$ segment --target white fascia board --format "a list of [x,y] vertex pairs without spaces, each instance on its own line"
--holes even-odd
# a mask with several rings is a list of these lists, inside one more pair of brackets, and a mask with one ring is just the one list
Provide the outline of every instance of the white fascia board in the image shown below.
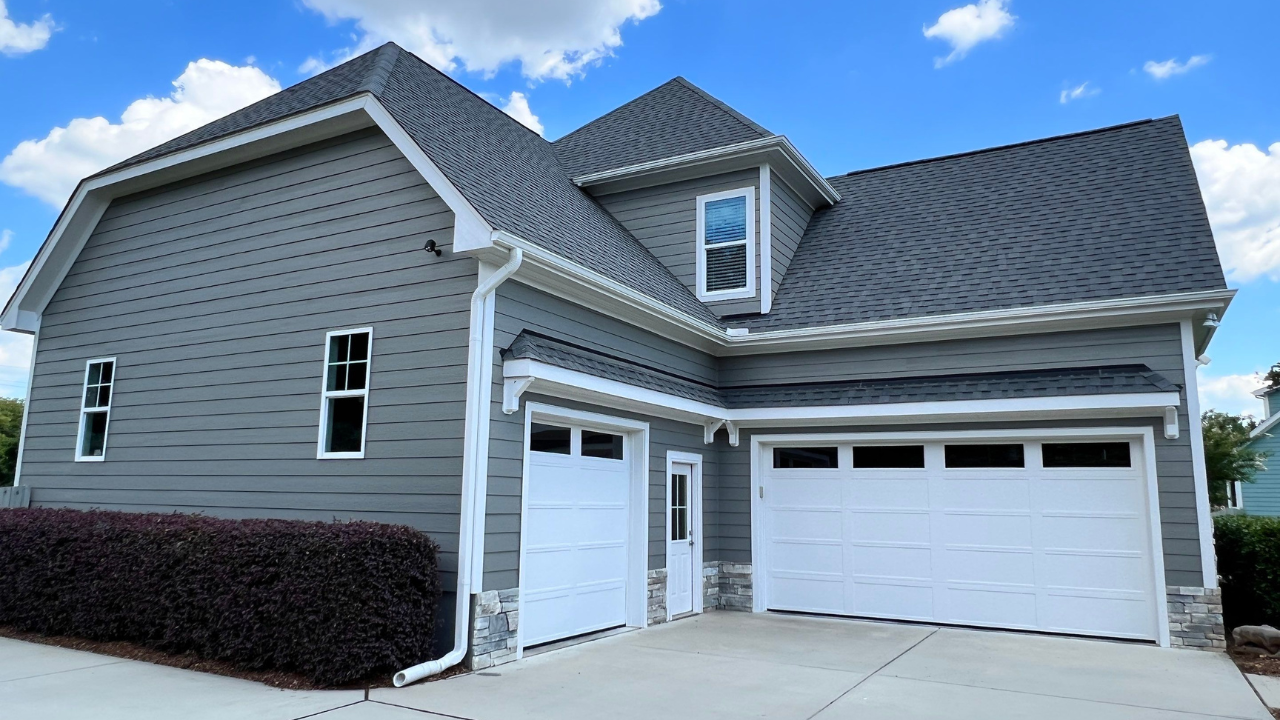
[[289,147],[286,136],[329,121],[349,120],[337,127],[352,129],[372,123],[385,133],[455,214],[455,246],[465,250],[489,243],[492,231],[488,224],[372,95],[364,92],[353,97],[164,156],[81,182],[0,316],[0,328],[21,332],[33,332],[43,311],[112,200],[145,188],[148,176],[157,176],[156,185],[175,181],[213,169],[216,156],[227,154],[231,165]]
[[841,199],[840,195],[794,146],[785,136],[777,135],[710,149],[583,175],[571,179],[581,188],[624,180],[680,168],[777,151],[797,172],[808,180],[828,204],[834,204]]
[[517,359],[504,362],[503,378],[519,379],[532,392],[644,412],[657,416],[689,422],[727,421],[743,428],[782,424],[878,423],[961,418],[1000,418],[1162,416],[1166,407],[1180,405],[1180,398],[1177,392],[1164,392],[900,403],[865,405],[744,408],[733,409],[689,399],[527,359]]
[[748,333],[744,335],[725,334],[726,355],[811,349],[814,343],[841,345],[901,343],[1018,332],[1039,332],[1085,326],[1102,319],[1109,325],[1122,318],[1140,320],[1156,314],[1185,316],[1198,310],[1225,308],[1234,296],[1236,290],[1221,290],[1039,306],[828,326]]
[[1276,413],[1267,419],[1250,432],[1249,438],[1256,438],[1266,433],[1274,427],[1280,420],[1280,413]]

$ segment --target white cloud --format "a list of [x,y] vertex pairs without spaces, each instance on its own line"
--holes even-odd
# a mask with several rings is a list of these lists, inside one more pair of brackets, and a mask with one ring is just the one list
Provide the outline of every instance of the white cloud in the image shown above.
[[9,17],[4,0],[0,0],[0,53],[12,56],[19,55],[42,49],[47,45],[53,31],[57,29],[50,15],[46,14],[39,19],[28,24],[19,24]]
[[1224,268],[1233,279],[1247,281],[1263,276],[1280,281],[1280,142],[1273,144],[1265,151],[1252,144],[1229,145],[1226,140],[1204,140],[1191,147],[1191,154]]
[[544,128],[539,119],[531,110],[529,106],[527,97],[523,92],[513,91],[506,102],[501,108],[505,113],[541,136]]
[[0,232],[0,254],[7,250],[12,241],[13,235],[12,230],[6,229]]
[[935,58],[935,67],[940,68],[956,60],[963,59],[970,49],[982,42],[1000,37],[1003,32],[1014,25],[1016,17],[1009,13],[1004,0],[980,0],[979,2],[950,10],[942,14],[934,25],[924,28],[925,38],[939,38],[952,45],[952,52],[946,58]]
[[[32,339],[30,335],[0,331],[0,397],[25,397],[32,349]],[[0,304],[10,297],[27,269],[28,262],[16,266],[0,268]],[[5,237],[10,239],[11,233],[6,230]]]
[[1143,66],[1143,70],[1158,80],[1163,80],[1175,75],[1183,74],[1195,68],[1207,64],[1212,58],[1208,55],[1193,55],[1184,63],[1179,63],[1175,57],[1163,62],[1147,61]]
[[[392,40],[441,70],[452,71],[460,65],[467,71],[491,75],[507,62],[519,62],[524,76],[536,80],[551,78],[567,81],[607,57],[622,44],[620,29],[626,22],[637,22],[654,15],[662,8],[658,0],[472,0],[464,3],[448,0],[302,0],[305,5],[323,14],[330,22],[354,21],[360,33],[355,46],[339,52],[333,62],[340,62]],[[334,64],[314,57],[303,63],[300,72],[316,72]]]
[[1098,95],[1102,90],[1095,87],[1090,87],[1087,81],[1071,89],[1062,90],[1060,94],[1060,103],[1065,104],[1078,99],[1090,97]]
[[1201,411],[1214,410],[1238,415],[1244,414],[1260,417],[1263,413],[1262,402],[1251,394],[1264,384],[1258,374],[1238,374],[1213,377],[1201,366],[1197,378]]
[[279,83],[255,67],[235,67],[219,61],[203,59],[191,63],[173,83],[174,89],[168,98],[147,97],[133,102],[124,110],[119,123],[111,123],[105,117],[77,118],[64,127],[54,127],[44,139],[22,141],[0,164],[0,181],[19,188],[55,206],[62,206],[79,180],[115,163],[243,107],[280,90]]

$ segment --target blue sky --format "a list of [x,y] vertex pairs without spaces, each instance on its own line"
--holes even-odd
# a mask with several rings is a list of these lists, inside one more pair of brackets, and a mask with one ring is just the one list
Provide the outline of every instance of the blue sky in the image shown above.
[[[1240,291],[1210,351],[1214,362],[1200,373],[1205,403],[1231,411],[1255,410],[1253,374],[1280,360],[1280,94],[1280,55],[1275,52],[1280,5],[1273,2],[1069,2],[935,0],[891,3],[605,0],[509,0],[315,0],[105,3],[64,0],[6,0],[0,20],[0,289],[6,293],[49,230],[75,179],[389,39],[395,40],[554,139],[678,74],[686,77],[775,132],[787,135],[825,175],[1177,113],[1184,122],[1230,281]],[[24,339],[6,334],[0,341],[0,395],[22,395],[28,351]]]

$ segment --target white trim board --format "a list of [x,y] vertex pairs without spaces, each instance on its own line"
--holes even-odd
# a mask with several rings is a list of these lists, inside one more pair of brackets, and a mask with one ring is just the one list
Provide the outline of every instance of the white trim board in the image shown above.
[[[628,567],[626,597],[626,623],[628,627],[647,627],[647,587],[649,507],[649,423],[529,401],[525,408],[523,436],[521,492],[521,519],[528,516],[530,432],[532,423],[536,420],[575,426],[586,426],[622,433],[627,439],[625,454],[632,473],[631,490],[629,501]],[[521,521],[519,546],[518,587],[522,589],[517,601],[518,616],[524,617],[524,596],[526,564],[525,524]],[[524,651],[524,622],[517,625],[516,657],[522,659]]]
[[1163,600],[1166,585],[1162,531],[1160,523],[1158,479],[1155,455],[1154,429],[1147,427],[1100,427],[1095,428],[1036,428],[993,430],[849,433],[798,433],[754,435],[751,439],[750,468],[751,476],[750,509],[753,576],[753,612],[766,612],[768,607],[767,560],[767,537],[764,525],[762,470],[764,449],[779,445],[863,442],[871,443],[902,442],[974,441],[991,439],[1035,441],[1048,438],[1105,439],[1123,437],[1142,441],[1149,533],[1149,546],[1152,564],[1153,594],[1157,639],[1161,648],[1171,645],[1167,603]]
[[1210,508],[1207,475],[1198,392],[1198,383],[1194,333],[1190,319],[1180,322],[1184,381],[1189,423],[1188,431],[1191,448],[1191,457],[1196,504],[1197,525],[1202,568],[1203,586],[1207,588],[1218,588],[1215,550],[1213,538],[1213,525]]
[[[1166,407],[1181,405],[1181,400],[1177,392],[1167,392],[1047,397],[1019,399],[997,399],[831,406],[773,407],[732,409],[684,398],[527,359],[506,360],[503,367],[504,383],[542,394],[593,403],[688,422],[727,421],[739,427],[765,426],[779,424],[829,424],[833,422],[917,422],[923,420],[973,419],[976,414],[984,419],[1031,419],[1053,417],[1134,417],[1163,416]],[[518,395],[509,391],[504,399],[504,411],[510,414],[518,409]]]

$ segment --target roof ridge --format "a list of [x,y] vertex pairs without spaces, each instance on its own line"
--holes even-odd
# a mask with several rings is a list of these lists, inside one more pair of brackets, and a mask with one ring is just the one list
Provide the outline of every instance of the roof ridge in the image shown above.
[[1177,114],[1158,118],[1149,118],[1103,127],[1006,144],[938,156],[907,161],[847,172],[827,178],[831,180],[887,170],[995,152],[1056,141],[1104,133],[1149,124],[1153,124],[1159,121],[1178,118]]
[[387,81],[393,72],[399,60],[401,48],[393,42],[387,42],[374,51],[377,55],[368,78],[361,84],[361,89],[370,92],[376,96],[380,96]]
[[766,136],[773,136],[773,133],[753,121],[726,103],[717,98],[682,76],[678,75],[671,81],[678,83],[700,95],[704,99],[715,105],[749,128]]
[[645,97],[675,82],[677,78],[673,78],[664,82],[610,110],[602,115],[588,121],[577,128],[562,136],[552,143],[554,145],[583,131],[601,121],[620,112],[625,108],[639,101]]
[[397,58],[407,55],[420,64],[425,66],[457,87],[475,98],[494,111],[504,119],[516,125],[523,130],[530,133],[540,140],[549,144],[545,137],[529,128],[477,93],[464,85],[447,73],[442,71],[416,55],[393,42],[388,41],[382,48],[391,46],[398,50]]

